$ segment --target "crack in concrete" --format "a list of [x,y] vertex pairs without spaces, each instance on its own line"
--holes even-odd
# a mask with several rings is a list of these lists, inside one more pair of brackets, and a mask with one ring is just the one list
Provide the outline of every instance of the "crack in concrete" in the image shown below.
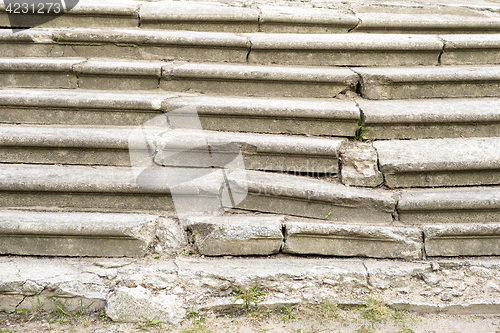
[[443,38],[441,36],[437,36],[443,44],[442,50],[438,56],[437,62],[437,66],[441,66],[442,64],[442,60],[441,60],[447,46],[447,41]]

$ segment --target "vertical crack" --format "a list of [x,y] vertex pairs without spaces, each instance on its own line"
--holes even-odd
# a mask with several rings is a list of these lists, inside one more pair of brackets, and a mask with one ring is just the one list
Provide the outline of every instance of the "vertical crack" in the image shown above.
[[447,46],[447,41],[440,36],[437,37],[441,40],[441,41],[443,44],[443,46],[439,55],[438,56],[437,62],[437,66],[441,66],[442,64],[442,60],[441,60]]

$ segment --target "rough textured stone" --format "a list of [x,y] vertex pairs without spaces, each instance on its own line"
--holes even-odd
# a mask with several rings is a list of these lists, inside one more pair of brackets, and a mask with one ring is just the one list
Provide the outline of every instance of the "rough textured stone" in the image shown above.
[[115,321],[132,322],[148,322],[152,320],[158,320],[164,323],[176,324],[185,316],[185,311],[182,307],[182,303],[178,297],[174,295],[167,295],[163,294],[155,295],[151,293],[148,289],[139,286],[135,288],[120,287],[109,296],[107,300],[106,311],[106,315]]
[[268,64],[334,66],[401,66],[424,65],[436,65],[443,46],[443,42],[435,36],[415,35],[359,34],[323,34],[319,35],[303,34],[246,34],[252,44],[248,59],[252,63]]
[[391,187],[423,187],[446,186],[483,185],[493,185],[500,184],[500,152],[498,148],[500,144],[500,138],[463,138],[459,139],[426,139],[409,141],[405,140],[375,141],[374,146],[378,152],[380,168],[384,175],[387,185]]
[[498,221],[500,214],[500,189],[496,187],[470,187],[468,188],[430,189],[422,190],[407,190],[403,191],[397,207],[400,220],[405,223],[414,224],[441,223],[485,223]]
[[4,239],[0,248],[1,254],[79,256],[140,256],[144,254],[155,238],[155,231],[158,221],[163,219],[157,216],[148,215],[128,214],[82,213],[2,211],[0,215],[0,232]]
[[368,221],[372,223],[391,223],[395,204],[395,200],[382,191],[347,187],[339,184],[316,180],[312,180],[304,177],[274,174],[268,174],[248,171],[245,179],[229,178],[234,194],[248,189],[248,194],[243,202],[236,206],[239,208],[253,210],[339,221],[351,222]]
[[491,137],[500,136],[500,113],[498,107],[500,100],[493,98],[486,99],[440,99],[418,100],[398,100],[382,101],[356,100],[364,116],[366,129],[365,131],[368,138],[385,139],[416,139],[425,138],[468,137]]
[[396,68],[371,68],[354,70],[361,76],[361,93],[363,97],[370,99],[401,99],[424,98],[453,98],[476,97],[500,97],[500,67],[428,67]]
[[418,259],[422,257],[423,242],[421,233],[418,229],[376,226],[317,223],[295,222],[287,222],[285,226],[286,230],[286,238],[283,250],[284,253],[303,254],[345,256],[373,257],[378,258],[409,258]]
[[161,2],[152,2],[142,5],[140,9],[141,27],[158,29],[159,28],[171,30],[189,30],[212,31],[249,32],[257,32],[259,28],[259,13],[256,9],[234,7],[228,6],[218,3],[197,3],[166,1]]
[[213,256],[232,255],[269,255],[278,253],[281,248],[283,240],[282,225],[284,221],[283,217],[247,216],[225,216],[221,217],[190,217],[184,222],[187,229],[191,231],[194,240],[194,244],[200,254]]
[[302,134],[337,136],[350,136],[355,132],[359,115],[359,110],[353,102],[349,101],[323,100],[297,100],[226,97],[195,96],[191,97],[184,97],[167,100],[163,103],[163,109],[168,112],[185,107],[196,108],[202,127],[208,130],[271,133]]
[[344,142],[339,151],[341,162],[341,179],[343,184],[355,186],[375,187],[383,183],[384,180],[382,174],[378,169],[378,161],[377,152],[370,143],[356,142]]
[[500,255],[500,224],[456,224],[454,225],[429,225],[423,226],[425,241],[425,251],[428,256],[465,256]]
[[359,76],[347,68],[330,68],[278,67],[216,64],[198,63],[188,63],[183,65],[170,67],[164,66],[160,88],[175,91],[238,95],[249,96],[272,96],[295,97],[333,97],[344,91],[354,91]]

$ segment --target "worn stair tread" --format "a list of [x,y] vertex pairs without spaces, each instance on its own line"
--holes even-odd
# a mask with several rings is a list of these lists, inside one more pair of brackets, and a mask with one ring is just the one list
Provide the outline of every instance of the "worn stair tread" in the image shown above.
[[500,97],[500,66],[451,66],[429,67],[381,68],[357,68],[353,70],[361,76],[361,95],[368,99],[406,99],[429,98],[454,98],[477,97]]
[[357,104],[363,114],[366,136],[370,138],[383,139],[409,139],[432,138],[461,137],[500,137],[500,100],[496,98],[460,98],[458,99],[385,100],[356,100]]
[[471,223],[489,223],[498,222],[500,215],[500,188],[497,186],[484,186],[482,187],[474,187],[427,189],[413,189],[403,190],[397,207],[400,221],[404,223],[416,224]]
[[[165,216],[130,213],[68,212],[25,211],[5,210],[0,212],[0,234],[3,240],[0,246],[0,253],[5,254],[47,256],[93,256],[100,257],[143,256],[156,238],[156,228],[175,228],[175,221]],[[173,244],[164,244],[165,247]]]
[[500,138],[496,137],[489,138],[428,139],[414,140],[399,140],[375,141],[374,146],[378,152],[380,170],[384,173],[386,184],[392,187],[446,186],[483,185],[500,185],[500,152],[498,148],[500,144]]

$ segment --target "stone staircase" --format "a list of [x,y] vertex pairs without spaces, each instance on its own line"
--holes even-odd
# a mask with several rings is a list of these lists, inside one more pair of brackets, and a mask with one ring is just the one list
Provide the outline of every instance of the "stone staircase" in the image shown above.
[[[474,5],[417,2],[386,6],[366,1],[332,6],[318,0],[317,7],[271,6],[256,1],[251,8],[209,3],[168,1],[148,2],[130,0],[115,2],[84,1],[63,16],[15,33],[8,29],[0,30],[0,254],[8,255],[98,257],[142,257],[153,253],[172,257],[191,247],[202,256],[266,256],[279,254],[417,260],[464,256],[500,256],[500,5],[485,1]],[[1,25],[28,28],[29,18],[11,20],[2,9]]]

